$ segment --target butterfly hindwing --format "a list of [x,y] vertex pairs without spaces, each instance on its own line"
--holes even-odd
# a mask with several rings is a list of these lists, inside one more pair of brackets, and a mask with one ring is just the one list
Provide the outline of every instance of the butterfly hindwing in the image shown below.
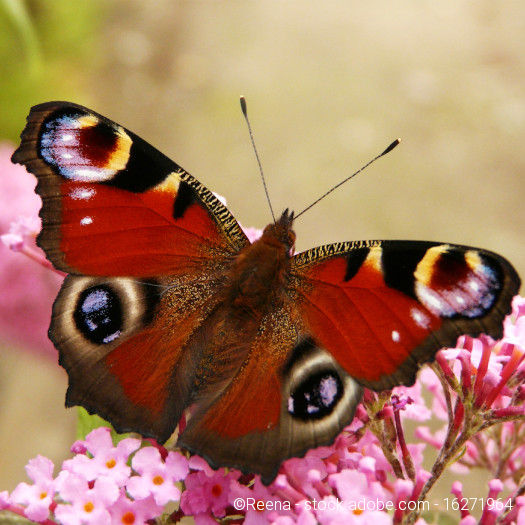
[[175,277],[140,280],[129,278],[108,278],[68,275],[55,302],[49,335],[59,352],[59,361],[69,374],[69,385],[66,397],[66,406],[80,405],[110,421],[118,432],[135,431],[163,442],[167,440],[175,428],[184,410],[190,403],[200,356],[199,329],[218,301],[216,290],[218,283],[208,280]]
[[520,281],[514,269],[505,259],[491,252],[457,245],[410,241],[367,241],[324,246],[296,255],[292,261],[292,274],[296,279],[299,307],[309,331],[318,343],[331,352],[343,368],[362,385],[377,390],[387,389],[400,384],[412,384],[420,364],[431,360],[438,348],[454,345],[458,336],[465,333],[474,336],[485,333],[497,338],[501,336],[503,318],[510,310],[510,301],[519,288]]
[[23,164],[38,177],[37,191],[44,203],[40,214],[44,227],[37,241],[54,265],[65,272],[90,275],[134,276],[142,277],[214,270],[216,261],[234,254],[249,242],[232,215],[212,193],[179,166],[132,132],[86,108],[68,102],[50,102],[32,108],[20,146],[13,156],[13,161]]
[[292,302],[263,318],[257,335],[246,343],[246,357],[239,370],[217,398],[200,406],[179,438],[178,444],[206,458],[212,467],[234,466],[247,473],[258,472],[266,484],[273,480],[282,461],[293,456],[302,456],[311,448],[331,443],[340,430],[352,421],[355,409],[361,398],[362,388],[338,364],[330,354],[318,346],[303,329],[302,322]]

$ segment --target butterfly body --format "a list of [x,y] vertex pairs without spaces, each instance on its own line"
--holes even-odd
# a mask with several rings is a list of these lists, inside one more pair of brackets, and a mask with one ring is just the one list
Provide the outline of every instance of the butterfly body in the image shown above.
[[483,249],[426,241],[359,241],[335,243],[294,254],[293,213],[286,211],[252,244],[225,206],[193,176],[130,131],[84,107],[66,102],[52,102],[33,107],[13,161],[23,164],[37,176],[43,227],[37,241],[55,266],[68,274],[54,305],[49,334],[59,352],[59,361],[69,374],[66,406],[80,405],[110,421],[118,431],[135,431],[163,442],[170,438],[185,410],[191,412],[187,426],[178,438],[178,445],[204,456],[213,467],[227,466],[261,474],[265,483],[271,482],[284,458],[303,455],[312,447],[329,444],[352,419],[364,386],[379,391],[401,384],[412,385],[419,367],[444,346],[453,345],[460,334],[501,336],[501,323],[521,282],[514,269],[503,257]]

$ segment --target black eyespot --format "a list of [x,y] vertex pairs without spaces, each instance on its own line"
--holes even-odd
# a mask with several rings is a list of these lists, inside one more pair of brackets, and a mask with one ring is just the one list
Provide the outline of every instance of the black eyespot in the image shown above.
[[121,304],[118,295],[109,287],[105,285],[97,285],[86,289],[80,295],[74,313],[74,321],[79,331],[90,341],[95,344],[106,344],[112,342],[120,336],[123,326],[123,316]]
[[319,419],[323,418],[331,413],[343,395],[343,384],[338,374],[333,370],[324,370],[316,373],[306,379],[293,391],[288,399],[288,412],[293,416],[303,420],[314,419]]

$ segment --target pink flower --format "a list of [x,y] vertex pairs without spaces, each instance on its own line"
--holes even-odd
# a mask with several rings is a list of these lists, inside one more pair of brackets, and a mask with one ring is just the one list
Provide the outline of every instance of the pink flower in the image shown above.
[[[330,449],[326,452],[320,458],[317,454],[319,449],[311,450],[304,458],[292,458],[286,461],[282,469],[286,475],[279,475],[276,479],[272,486],[275,493],[295,503],[306,497],[311,498],[321,498],[328,493],[322,482],[326,477],[328,473],[326,465],[322,458],[326,458],[334,452]],[[329,447],[323,447],[324,450]]]
[[448,415],[445,398],[443,394],[442,386],[439,379],[431,368],[427,367],[423,367],[418,374],[418,381],[424,388],[430,392],[432,401],[431,408],[431,413],[433,418],[437,418],[443,421],[448,421]]
[[175,486],[175,482],[182,480],[188,475],[188,463],[186,458],[177,452],[169,452],[164,462],[159,452],[155,447],[145,447],[138,451],[134,456],[132,460],[132,468],[141,476],[134,476],[130,478],[126,486],[129,493],[134,499],[144,499],[152,495],[155,501],[159,505],[164,505],[170,501],[177,500],[180,498],[180,490]]
[[[53,465],[50,460],[40,457],[31,460],[26,468],[29,476],[35,482],[33,486],[22,482],[10,496],[6,493],[0,493],[0,509],[5,509],[19,515],[50,525],[55,522],[70,525],[91,523],[101,524],[117,522],[128,523],[143,523],[161,515],[167,502],[178,499],[180,492],[173,482],[184,478],[188,472],[187,459],[177,452],[168,452],[164,461],[157,448],[148,446],[135,453],[132,462],[135,471],[125,464],[141,444],[140,440],[128,438],[122,440],[114,447],[108,428],[98,428],[91,432],[84,440],[76,442],[71,448],[80,451],[74,458],[65,461],[57,478],[53,479]],[[124,489],[124,484],[129,488],[128,493]]]
[[340,500],[349,504],[361,500],[366,501],[370,500],[375,502],[379,501],[386,503],[389,499],[387,493],[380,483],[372,478],[367,477],[364,473],[356,470],[345,470],[339,473],[329,476],[329,482],[331,486],[335,488]]
[[141,500],[135,501],[129,500],[124,491],[121,490],[118,500],[108,509],[113,523],[132,524],[141,524],[153,519],[161,515],[163,511],[163,507],[158,505],[152,496]]
[[308,509],[304,506],[298,506],[297,511],[297,517],[283,516],[279,516],[272,521],[272,525],[315,525],[318,523],[312,511]]
[[432,433],[428,427],[424,426],[418,426],[415,430],[415,436],[420,439],[429,444],[433,447],[439,450],[443,443],[445,438],[445,434],[444,430],[439,430],[434,433]]
[[3,244],[11,250],[17,252],[24,252],[25,250],[29,250],[29,246],[33,245],[37,234],[40,231],[41,225],[39,217],[35,215],[26,217],[22,216],[18,217],[12,222],[10,223],[8,233],[0,235]]
[[192,455],[188,461],[188,465],[191,470],[198,471],[203,471],[209,476],[213,476],[215,471],[210,467],[207,461],[203,458],[197,455]]
[[225,477],[224,472],[217,472],[213,477],[208,478],[204,472],[200,471],[189,474],[185,480],[185,490],[181,499],[181,507],[186,515],[192,515],[211,512],[218,517],[224,517],[228,503],[229,483],[229,478]]
[[423,421],[431,419],[432,413],[428,407],[422,395],[422,387],[421,382],[418,381],[411,387],[400,386],[393,389],[393,396],[395,395],[403,403],[401,415],[403,419],[405,418],[417,421]]
[[59,522],[68,525],[79,525],[90,524],[103,525],[111,523],[111,516],[108,510],[109,506],[116,502],[119,496],[119,489],[114,481],[106,477],[102,477],[95,480],[92,489],[85,479],[78,475],[67,471],[62,471],[57,478],[57,483],[62,498],[71,504],[58,504],[55,510],[55,515]]
[[255,242],[258,238],[260,238],[262,234],[262,230],[257,228],[251,227],[243,227],[241,226],[245,234],[248,238],[251,243]]
[[26,471],[29,478],[33,480],[34,484],[30,485],[24,482],[20,483],[13,491],[10,498],[11,502],[21,504],[25,506],[25,515],[30,519],[36,521],[43,521],[48,517],[55,492],[55,482],[53,478],[53,473],[54,465],[49,459],[39,455],[35,458],[30,460],[26,467]]
[[227,473],[224,468],[214,471],[206,464],[204,468],[198,463],[191,461],[192,457],[190,460],[190,467],[199,469],[195,472],[191,472],[184,480],[185,489],[181,497],[181,508],[186,515],[193,515],[214,513],[213,515],[220,518],[225,516],[226,512],[226,508],[229,504],[229,500],[230,484],[232,480],[237,480],[240,476],[240,472],[233,470]]
[[12,145],[5,142],[0,143],[0,167],[2,191],[0,194],[1,209],[2,213],[0,217],[0,226],[2,230],[7,230],[9,224],[17,219],[21,216],[33,217],[37,217],[41,204],[40,198],[35,194],[34,190],[37,181],[35,177],[27,172],[23,166],[12,164],[11,159],[14,149]]
[[510,343],[520,347],[525,352],[525,297],[515,296],[512,303],[512,311],[511,315],[507,316],[504,321],[504,333],[503,342]]
[[10,504],[10,500],[8,491],[0,491],[0,509],[4,509],[5,508]]
[[85,441],[76,442],[72,448],[77,449],[85,448],[92,456],[91,458],[83,454],[78,454],[71,459],[64,461],[63,468],[84,477],[88,482],[96,479],[101,476],[105,476],[110,478],[120,487],[124,486],[130,475],[131,469],[127,464],[128,459],[131,454],[141,447],[141,443],[140,439],[126,438],[120,441],[115,448],[113,445],[109,429],[105,427],[100,427],[90,432],[86,437]]
[[518,525],[523,525],[525,522],[525,496],[520,496],[516,498],[516,504],[514,508],[509,514],[508,518],[507,523],[513,523],[509,520],[513,518]]
[[[371,432],[368,429],[363,435],[360,441],[355,444],[356,454],[359,454],[359,458],[366,456],[374,458],[375,462],[376,473],[392,473],[392,468],[382,451],[377,437]],[[343,462],[340,468],[341,470],[345,465],[348,469],[348,463]]]
[[2,336],[12,343],[56,360],[56,352],[47,335],[52,305],[60,287],[62,279],[56,272],[49,271],[50,263],[45,267],[9,248],[24,252],[31,257],[45,262],[45,256],[35,243],[36,235],[40,229],[40,220],[37,215],[42,203],[34,191],[37,179],[21,166],[12,164],[10,158],[14,149],[5,143],[0,145],[0,228],[3,242],[0,246],[0,330]]
[[363,497],[350,501],[342,501],[334,496],[328,496],[315,503],[316,510],[315,514],[320,525],[366,525],[371,523],[379,525],[392,525],[392,519],[386,512],[378,510],[360,510],[366,507],[368,500]]

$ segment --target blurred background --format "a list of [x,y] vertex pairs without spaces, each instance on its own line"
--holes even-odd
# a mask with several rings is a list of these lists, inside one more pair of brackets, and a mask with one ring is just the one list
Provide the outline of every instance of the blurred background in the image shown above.
[[[244,226],[264,227],[270,215],[237,98],[244,94],[275,211],[290,207],[298,211],[386,147],[395,137],[402,137],[401,146],[304,215],[296,225],[298,251],[329,242],[356,239],[418,239],[446,241],[488,248],[505,256],[525,275],[524,221],[525,65],[525,19],[521,1],[462,0],[375,2],[241,1],[220,2],[156,0],[26,1],[0,0],[0,211],[2,234],[19,214],[31,214],[32,178],[8,164],[31,105],[50,100],[68,100],[83,104],[129,128],[160,149],[214,191],[225,197],[232,212]],[[75,411],[62,408],[67,381],[46,338],[51,303],[60,283],[56,276],[0,245],[0,346],[0,489],[12,489],[25,478],[24,465],[36,454],[44,454],[60,464],[75,436]],[[14,179],[26,183],[23,191],[12,187]]]

